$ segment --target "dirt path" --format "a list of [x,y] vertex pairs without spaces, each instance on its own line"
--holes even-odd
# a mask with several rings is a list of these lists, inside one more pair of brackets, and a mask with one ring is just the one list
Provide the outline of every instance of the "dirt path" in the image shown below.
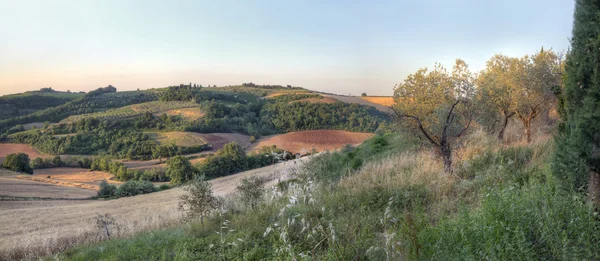
[[[82,236],[91,231],[95,231],[94,224],[97,214],[111,214],[123,228],[124,233],[133,233],[144,230],[163,227],[167,225],[179,222],[182,214],[177,208],[178,198],[184,191],[180,188],[176,188],[165,191],[113,200],[57,201],[19,201],[0,201],[0,251],[21,247],[33,246],[45,244],[64,238]],[[309,157],[299,159],[212,180],[214,195],[226,197],[231,195],[242,178],[254,175],[265,177],[271,181],[267,185],[274,185],[280,180],[284,180],[289,178],[290,169],[298,167],[308,161]]]

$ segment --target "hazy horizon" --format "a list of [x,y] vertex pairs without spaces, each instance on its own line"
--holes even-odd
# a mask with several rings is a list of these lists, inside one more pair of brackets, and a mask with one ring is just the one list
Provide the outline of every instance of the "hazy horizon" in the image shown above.
[[382,1],[376,3],[357,1],[307,1],[297,2],[259,1],[180,1],[176,3],[157,1],[0,1],[0,21],[4,38],[0,43],[0,95],[23,92],[48,87],[63,91],[88,91],[111,84],[121,91],[154,88],[189,82],[218,86],[235,85],[245,82],[300,86],[308,89],[343,94],[391,95],[393,86],[418,69],[439,62],[448,66],[457,58],[463,58],[475,72],[482,69],[486,60],[496,53],[519,56],[535,52],[543,47],[561,51],[568,50],[574,1],[554,0],[509,1],[489,3],[473,0],[444,1],[436,0],[414,2]]

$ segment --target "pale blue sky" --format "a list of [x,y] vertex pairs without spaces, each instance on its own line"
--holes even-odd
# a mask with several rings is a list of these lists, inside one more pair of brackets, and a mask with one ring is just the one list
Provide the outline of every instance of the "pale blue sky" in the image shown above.
[[493,1],[479,0],[363,1],[194,1],[73,0],[69,1],[41,0],[0,0],[0,95],[51,86],[59,90],[88,90],[111,84],[122,90],[143,89],[190,82],[221,85],[237,84],[250,81],[261,84],[290,84],[317,90],[346,94],[366,92],[373,95],[391,95],[394,85],[421,67],[431,67],[436,61],[450,66],[456,58],[462,58],[476,71],[482,69],[486,60],[495,53],[519,56],[533,52],[542,46],[559,51],[568,50],[574,2],[570,0],[515,0]]

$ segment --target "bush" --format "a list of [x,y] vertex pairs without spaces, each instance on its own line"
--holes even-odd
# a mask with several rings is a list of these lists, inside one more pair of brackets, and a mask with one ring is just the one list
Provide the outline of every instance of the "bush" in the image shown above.
[[219,200],[214,196],[213,196],[211,184],[204,179],[204,176],[200,176],[193,179],[191,183],[183,188],[186,193],[181,196],[179,200],[178,207],[180,210],[186,214],[186,219],[193,219],[199,217],[203,223],[204,217],[208,215],[219,206]]
[[101,198],[107,198],[114,197],[117,189],[115,185],[110,184],[105,180],[104,180],[99,184],[98,197]]
[[253,209],[262,201],[265,190],[264,186],[267,180],[264,178],[256,176],[250,176],[252,177],[243,178],[236,188],[240,194],[241,200],[245,205],[250,207]]
[[115,195],[119,197],[125,197],[138,195],[143,194],[151,193],[156,191],[156,189],[152,183],[147,181],[137,181],[131,180],[124,183],[116,189]]
[[33,174],[33,170],[30,165],[30,160],[28,155],[23,153],[18,153],[14,154],[8,154],[5,159],[5,160],[2,165],[3,168],[6,168],[14,171],[27,173],[29,174]]

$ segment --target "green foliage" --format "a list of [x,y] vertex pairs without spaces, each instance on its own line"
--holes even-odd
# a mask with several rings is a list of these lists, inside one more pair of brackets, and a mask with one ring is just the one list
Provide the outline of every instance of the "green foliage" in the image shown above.
[[82,114],[108,110],[108,109],[121,107],[129,105],[157,100],[158,98],[154,93],[147,91],[135,91],[133,92],[121,92],[117,93],[113,92],[89,96],[88,95],[57,106],[38,111],[24,116],[16,117],[4,120],[0,120],[0,133],[4,132],[17,124],[21,124],[50,121],[51,122],[58,122],[72,115]]
[[236,187],[236,189],[238,192],[241,200],[245,205],[254,209],[262,200],[265,193],[265,188],[264,186],[267,180],[264,178],[257,176],[250,176],[252,177],[243,178],[240,182]]
[[464,209],[455,217],[442,221],[436,226],[425,225],[417,229],[420,254],[419,259],[428,260],[581,260],[594,260],[600,258],[600,250],[596,247],[600,241],[600,230],[593,210],[582,198],[564,194],[553,185],[534,182],[520,189],[511,186],[491,193],[484,198],[480,209],[472,211]]
[[179,197],[178,207],[183,213],[184,211],[187,220],[198,218],[203,222],[204,217],[208,215],[218,207],[219,203],[218,199],[212,194],[212,188],[210,183],[204,179],[204,176],[197,176],[186,186],[182,188],[186,193]]
[[117,188],[115,192],[115,196],[120,197],[136,196],[137,195],[151,193],[157,191],[153,184],[148,181],[137,181],[131,180],[122,184]]
[[109,184],[106,180],[102,180],[100,184],[99,185],[99,189],[97,195],[100,198],[110,198],[115,196],[116,194],[117,189],[115,185]]
[[166,176],[170,178],[172,184],[176,184],[176,185],[185,183],[193,178],[197,172],[197,171],[191,164],[187,158],[183,156],[176,156],[169,159],[166,163],[167,167]]
[[30,165],[30,160],[28,155],[23,153],[11,153],[13,154],[8,154],[5,158],[4,162],[2,163],[2,167],[11,170],[19,172],[25,172],[23,173],[33,174],[33,170]]
[[600,8],[597,1],[587,0],[577,0],[576,4],[571,42],[572,46],[567,57],[565,68],[566,73],[563,96],[565,118],[559,129],[560,133],[557,138],[557,148],[553,169],[556,176],[564,180],[567,188],[585,191],[590,170],[600,174],[600,109],[600,62],[598,58],[600,54],[600,27],[597,26],[600,21]]

